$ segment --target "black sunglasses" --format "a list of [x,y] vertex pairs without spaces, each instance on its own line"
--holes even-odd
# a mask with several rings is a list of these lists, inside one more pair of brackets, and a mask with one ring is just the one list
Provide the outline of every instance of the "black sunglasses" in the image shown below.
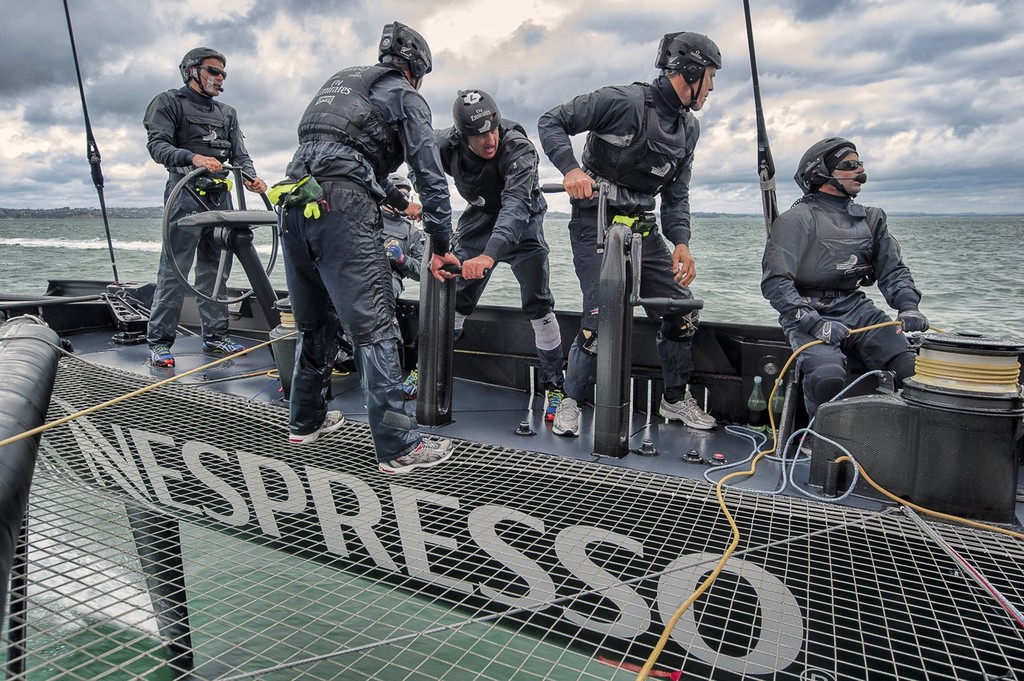
[[226,71],[220,68],[213,66],[206,65],[199,67],[205,70],[211,75],[215,77],[221,76],[226,79],[227,75]]
[[864,163],[859,160],[845,160],[838,163],[835,167],[836,170],[849,171],[860,169],[864,168]]

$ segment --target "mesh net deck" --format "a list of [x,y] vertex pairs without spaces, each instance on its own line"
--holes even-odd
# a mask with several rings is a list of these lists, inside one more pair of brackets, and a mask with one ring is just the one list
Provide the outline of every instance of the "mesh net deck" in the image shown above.
[[[28,614],[6,628],[27,642],[23,676],[29,679],[169,679],[177,677],[243,679],[629,679],[646,659],[669,617],[710,572],[732,538],[711,486],[698,482],[459,440],[453,460],[428,471],[393,478],[378,473],[367,426],[353,422],[311,446],[288,445],[285,410],[189,386],[169,385],[55,428],[44,434],[30,507],[27,598],[13,590],[11,610]],[[656,667],[656,677],[743,679],[1024,679],[1024,628],[942,548],[930,531],[895,508],[876,513],[773,496],[726,492],[727,503],[742,532],[741,546],[713,585],[679,621]],[[1010,537],[946,524],[931,527],[1019,610],[1024,602],[1024,545]],[[136,375],[65,358],[59,370],[48,421],[147,385]]]

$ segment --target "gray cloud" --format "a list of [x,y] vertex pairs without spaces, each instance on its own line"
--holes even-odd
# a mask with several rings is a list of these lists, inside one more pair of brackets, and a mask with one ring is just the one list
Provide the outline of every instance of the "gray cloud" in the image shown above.
[[[146,105],[158,92],[181,85],[176,66],[186,49],[204,43],[227,54],[229,74],[223,100],[238,109],[250,151],[263,177],[276,182],[295,146],[297,121],[315,88],[341,66],[374,62],[381,25],[397,19],[423,32],[434,50],[435,68],[421,90],[434,110],[436,126],[450,125],[450,105],[459,87],[478,86],[495,95],[504,115],[520,122],[536,140],[536,118],[553,106],[602,85],[654,78],[654,52],[662,32],[687,29],[711,35],[723,49],[725,64],[707,107],[699,115],[702,131],[693,180],[693,208],[698,211],[759,212],[753,108],[741,4],[693,0],[680,18],[652,0],[536,1],[529,16],[476,0],[422,3],[410,0],[254,3],[246,10],[223,4],[216,12],[190,13],[187,5],[140,0],[76,0],[71,6],[92,123],[104,160],[109,206],[159,205],[165,174],[148,158],[141,121]],[[829,2],[797,0],[781,3],[752,3],[761,91],[778,173],[780,204],[787,205],[799,195],[790,177],[798,156],[813,140],[836,133],[855,139],[868,162],[871,179],[861,198],[890,210],[1024,212],[1024,154],[1017,141],[1024,124],[1024,8],[1017,1],[971,2],[960,0],[868,0]],[[1,202],[9,206],[92,206],[97,203],[85,160],[83,120],[61,3],[38,3],[6,14],[0,33],[0,129],[8,143],[0,153],[0,174],[20,187]],[[544,179],[556,180],[559,174],[544,160]]]

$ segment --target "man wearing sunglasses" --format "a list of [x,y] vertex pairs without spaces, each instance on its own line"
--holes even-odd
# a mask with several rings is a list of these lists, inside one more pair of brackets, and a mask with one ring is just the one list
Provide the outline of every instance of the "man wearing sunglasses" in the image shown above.
[[[217,281],[220,250],[213,242],[213,229],[178,229],[177,222],[183,216],[202,211],[230,209],[231,199],[223,163],[238,164],[250,178],[245,181],[246,188],[257,193],[265,192],[268,186],[257,174],[244,143],[236,112],[233,108],[214,100],[224,89],[226,58],[212,48],[200,47],[187,52],[178,68],[185,86],[161,93],[150,103],[143,120],[148,136],[147,147],[154,161],[165,166],[169,174],[165,188],[164,201],[183,176],[198,167],[205,167],[210,173],[196,177],[193,192],[180,192],[170,215],[168,237],[163,245],[147,333],[152,365],[163,368],[174,367],[175,361],[170,349],[174,342],[184,296],[184,288],[174,275],[174,264],[186,276],[196,260],[195,286],[200,290],[212,292]],[[228,336],[228,306],[198,299],[204,353],[231,354],[245,348]],[[218,289],[223,290],[230,273],[230,259],[220,276]]]
[[[809,415],[813,417],[819,405],[835,397],[846,385],[847,358],[852,355],[869,368],[893,371],[900,383],[914,373],[916,356],[903,333],[927,331],[928,321],[918,308],[922,296],[902,259],[898,242],[888,231],[885,211],[853,202],[868,179],[854,143],[835,136],[815,143],[803,154],[794,178],[805,195],[772,223],[762,262],[762,293],[779,313],[781,324],[793,349],[818,339],[821,343],[805,349],[800,356],[804,401]],[[900,327],[888,327],[852,335],[850,330],[892,320],[859,289],[877,284],[887,303],[899,312]]]

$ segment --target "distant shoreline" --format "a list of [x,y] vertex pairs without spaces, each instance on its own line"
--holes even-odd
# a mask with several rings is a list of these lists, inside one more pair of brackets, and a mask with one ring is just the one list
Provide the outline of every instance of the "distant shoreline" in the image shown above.
[[[0,220],[7,219],[102,219],[102,214],[99,208],[73,208],[67,207],[40,209],[18,208],[0,208]],[[163,207],[108,207],[108,217],[112,219],[162,219]],[[1024,213],[936,213],[914,212],[886,212],[892,217],[1024,217]],[[693,212],[693,218],[760,218],[764,217],[759,213]],[[548,211],[547,216],[552,218],[568,220],[570,214],[556,211]],[[455,211],[456,217],[460,211]]]

